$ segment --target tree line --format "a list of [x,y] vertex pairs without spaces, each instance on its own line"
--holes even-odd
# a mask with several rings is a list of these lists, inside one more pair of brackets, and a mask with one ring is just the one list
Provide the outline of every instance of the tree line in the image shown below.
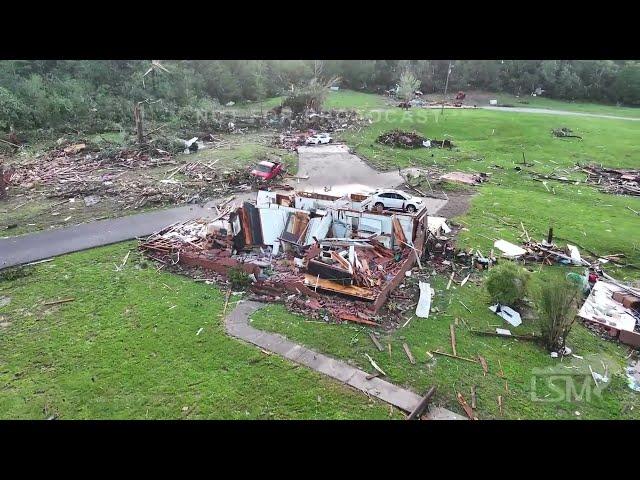
[[0,62],[0,131],[42,129],[77,128],[85,131],[115,129],[131,124],[134,102],[149,101],[147,112],[156,120],[188,123],[203,109],[212,109],[229,102],[252,102],[286,94],[297,86],[308,84],[314,79],[340,78],[340,87],[369,92],[382,93],[398,84],[402,73],[411,72],[424,93],[442,92],[450,64],[449,91],[474,89],[526,95],[542,87],[545,96],[566,100],[579,100],[627,105],[640,105],[640,63],[632,61],[588,60],[456,60],[341,60],[309,61],[275,60],[161,61],[162,68],[155,68],[150,60],[13,60]]

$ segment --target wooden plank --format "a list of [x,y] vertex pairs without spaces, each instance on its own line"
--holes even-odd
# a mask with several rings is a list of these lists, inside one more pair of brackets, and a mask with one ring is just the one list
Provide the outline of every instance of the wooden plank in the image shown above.
[[47,306],[70,302],[75,300],[75,298],[73,297],[63,299],[54,301],[46,302],[42,305]]
[[462,360],[473,363],[480,363],[476,360],[467,358],[453,355],[435,350],[432,353],[457,359]]
[[372,321],[360,318],[356,316],[346,313],[340,313],[336,315],[342,320],[352,321],[353,322],[363,324],[374,326],[379,326],[378,324]]
[[403,348],[411,364],[415,366],[416,362],[410,350],[408,345],[405,343],[403,343]]
[[452,272],[449,279],[448,283],[446,287],[446,290],[449,290],[455,274],[455,272]]
[[393,231],[394,237],[398,242],[405,243],[407,242],[407,240],[401,225],[399,221],[395,215],[392,218]]
[[455,328],[453,324],[450,324],[450,331],[451,343],[452,347],[453,355],[457,357],[456,346]]
[[485,377],[488,372],[488,366],[486,361],[483,357],[479,355],[478,357],[483,369],[483,377],[484,375]]
[[467,403],[463,396],[458,392],[457,393],[457,399],[459,403],[471,421],[472,420],[478,420],[478,419],[475,415],[472,409]]
[[370,331],[369,336],[376,347],[379,351],[383,351],[384,349],[383,347],[372,332],[371,333]]

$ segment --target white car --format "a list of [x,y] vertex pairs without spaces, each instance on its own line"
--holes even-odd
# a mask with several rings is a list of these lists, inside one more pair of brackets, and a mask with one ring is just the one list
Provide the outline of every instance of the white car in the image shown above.
[[387,189],[383,190],[378,190],[375,192],[364,202],[368,208],[379,208],[395,210],[406,212],[413,213],[423,207],[423,199],[412,195],[403,191]]
[[333,140],[329,134],[325,133],[320,133],[322,134],[317,134],[312,136],[307,139],[306,143],[311,145],[326,144],[331,143]]

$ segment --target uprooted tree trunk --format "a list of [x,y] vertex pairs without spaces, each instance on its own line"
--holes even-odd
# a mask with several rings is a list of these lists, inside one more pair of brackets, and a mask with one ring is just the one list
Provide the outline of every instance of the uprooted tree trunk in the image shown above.
[[546,282],[540,289],[538,304],[542,340],[549,351],[564,351],[567,337],[575,321],[577,311],[576,302],[580,291],[571,283],[564,278],[561,282]]
[[6,198],[7,194],[7,186],[5,180],[5,176],[4,171],[2,166],[0,164],[0,200]]
[[134,107],[134,117],[136,128],[138,140],[139,143],[143,143],[144,139],[143,128],[143,113],[142,104],[145,102],[137,102]]

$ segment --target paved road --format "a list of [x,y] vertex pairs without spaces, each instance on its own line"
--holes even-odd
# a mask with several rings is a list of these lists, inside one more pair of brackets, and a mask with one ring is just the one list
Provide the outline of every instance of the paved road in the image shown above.
[[[409,390],[397,386],[379,378],[366,379],[367,373],[348,364],[312,350],[290,341],[281,335],[256,329],[250,325],[248,319],[251,314],[265,305],[251,301],[241,301],[225,319],[225,329],[229,335],[242,339],[261,348],[278,354],[292,361],[306,366],[316,371],[336,379],[345,384],[382,400],[407,412],[412,412],[422,399],[419,395]],[[449,410],[439,407],[430,407],[425,417],[431,420],[464,420],[465,418]]]
[[[213,206],[222,201],[219,199],[208,203],[203,206],[191,205],[87,223],[64,228],[0,239],[0,269],[12,266],[44,259],[59,255],[114,243],[148,235],[176,222],[194,218],[205,217],[217,214]],[[252,194],[237,195],[235,201],[252,198]]]
[[567,116],[579,116],[599,118],[634,121],[640,121],[640,118],[627,117],[599,114],[579,112],[558,110],[538,108],[514,107],[484,106],[483,107],[479,107],[487,110],[509,112],[530,113],[549,114]]

